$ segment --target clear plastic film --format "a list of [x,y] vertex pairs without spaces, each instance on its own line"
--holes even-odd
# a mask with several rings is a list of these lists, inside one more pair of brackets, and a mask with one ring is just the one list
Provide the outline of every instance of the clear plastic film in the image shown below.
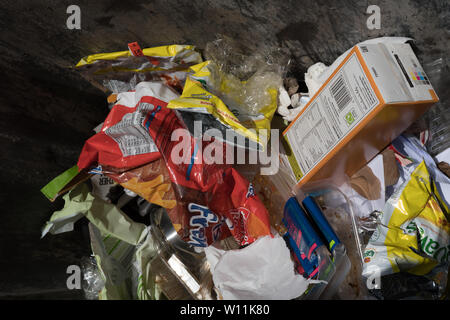
[[272,98],[269,92],[270,87],[277,89],[283,85],[283,81],[289,61],[288,55],[279,48],[266,47],[250,54],[248,52],[242,53],[245,49],[242,50],[231,38],[223,37],[207,44],[204,53],[206,59],[212,62],[209,66],[211,73],[211,80],[212,86],[207,88],[213,93],[221,98],[230,109],[237,109],[243,114],[247,114],[255,116],[261,113],[261,109],[270,104]]
[[243,81],[247,81],[250,77],[259,72],[273,72],[284,78],[289,64],[289,54],[281,48],[268,46],[258,48],[258,50],[251,52],[241,44],[226,36],[219,35],[217,40],[207,43],[204,53],[205,58],[216,63],[221,71],[232,75]]
[[212,86],[208,87],[211,92],[220,98],[232,111],[238,118],[243,115],[256,116],[260,114],[262,109],[271,103],[272,97],[269,92],[270,88],[277,89],[282,85],[282,80],[281,76],[273,72],[260,72],[256,73],[245,82],[241,82],[241,80],[231,74],[223,73],[216,64],[211,63],[207,66],[211,72],[211,82]]
[[105,287],[105,283],[97,266],[96,260],[94,256],[87,257],[83,257],[81,261],[81,268],[83,276],[82,287],[86,299],[91,300],[95,300],[99,299],[99,292]]

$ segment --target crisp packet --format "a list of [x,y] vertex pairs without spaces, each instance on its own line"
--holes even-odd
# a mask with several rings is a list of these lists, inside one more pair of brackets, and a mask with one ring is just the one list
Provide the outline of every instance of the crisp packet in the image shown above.
[[165,107],[170,100],[178,97],[178,94],[161,82],[141,82],[136,87],[136,92],[126,92],[118,94],[117,101],[105,120],[100,131],[86,141],[79,158],[77,166],[81,169],[88,169],[97,165],[101,165],[103,169],[116,172],[124,171],[144,165],[161,157],[160,156],[158,149],[148,132],[148,128],[153,119],[156,112],[163,107]]
[[149,202],[156,204],[168,209],[173,209],[176,205],[175,194],[171,184],[171,182],[168,171],[162,158],[161,158],[142,166],[121,173],[107,172],[105,174],[125,188],[137,194]]
[[[177,232],[183,240],[195,246],[205,247],[216,241],[223,239],[231,235],[242,245],[250,244],[260,236],[271,234],[267,210],[254,192],[253,186],[229,165],[225,164],[226,155],[218,151],[224,149],[223,143],[212,139],[195,139],[184,126],[174,110],[168,109],[164,103],[159,103],[154,97],[142,95],[137,89],[136,95],[140,97],[140,102],[137,107],[150,101],[158,107],[151,110],[151,120],[146,128],[153,139],[166,164],[178,204],[168,212],[174,224],[181,225]],[[211,158],[212,148],[218,152],[215,156]]]
[[417,275],[428,275],[436,266],[448,264],[448,254],[450,247],[450,226],[448,218],[449,210],[442,200],[441,196],[437,191],[434,183],[423,160],[414,170],[409,178],[391,197],[387,202],[379,219],[377,227],[370,239],[364,251],[363,276],[367,277],[377,275],[381,276],[402,271]]
[[[207,61],[191,67],[193,74],[187,77],[182,95],[168,104],[168,108],[179,110],[183,112],[192,112],[212,115],[221,125],[234,130],[235,134],[251,141],[257,148],[264,149],[270,137],[270,123],[277,108],[278,86],[274,85],[279,77],[281,83],[281,77],[275,74],[269,73],[261,75],[256,75],[246,82],[242,82],[235,77],[223,73],[213,61]],[[262,92],[264,98],[249,96],[251,92]],[[253,85],[259,90],[250,89]],[[226,141],[230,144],[234,141]],[[251,109],[250,104],[255,106]],[[247,100],[252,102],[243,102]]]
[[[168,211],[170,217],[182,239],[195,246],[205,247],[232,234],[241,245],[249,244],[261,236],[270,234],[268,212],[253,190],[253,186],[229,165],[224,164],[226,155],[217,153],[214,157],[204,156],[205,153],[211,155],[212,150],[224,149],[223,143],[208,138],[198,141],[191,136],[173,110],[166,107],[166,102],[161,98],[167,98],[168,94],[160,94],[164,92],[170,92],[170,87],[165,89],[163,84],[141,82],[136,88],[135,97],[127,96],[130,101],[137,102],[134,108],[139,114],[140,120],[131,126],[131,130],[122,134],[127,138],[136,136],[135,128],[139,127],[140,132],[153,142],[152,152],[128,156],[118,152],[119,143],[114,144],[111,136],[107,142],[103,128],[99,134],[103,133],[102,142],[98,144],[88,140],[80,157],[79,167],[101,164],[104,171],[125,172],[131,167],[137,167],[157,160],[162,155],[168,170],[173,189],[175,193],[177,205]],[[163,182],[155,195],[170,191]],[[115,146],[117,152],[111,155],[110,147]],[[107,118],[103,127],[108,127],[109,122]],[[94,148],[101,146],[100,152]],[[112,165],[116,169],[110,171]],[[167,203],[160,203],[167,207]],[[183,156],[179,157],[181,151]],[[129,184],[127,188],[133,187]]]
[[[259,236],[270,234],[269,218],[267,210],[254,192],[253,185],[246,180],[233,168],[225,163],[224,159],[218,163],[212,162],[206,155],[206,150],[216,148],[224,148],[223,142],[215,141],[195,140],[183,127],[181,122],[173,110],[162,108],[149,128],[151,135],[170,136],[179,129],[184,130],[184,136],[181,141],[172,139],[164,144],[165,139],[154,139],[167,165],[177,198],[177,209],[181,215],[181,229],[177,231],[182,239],[195,246],[205,247],[232,234],[241,246],[254,242]],[[183,152],[183,158],[177,159],[178,152]]]

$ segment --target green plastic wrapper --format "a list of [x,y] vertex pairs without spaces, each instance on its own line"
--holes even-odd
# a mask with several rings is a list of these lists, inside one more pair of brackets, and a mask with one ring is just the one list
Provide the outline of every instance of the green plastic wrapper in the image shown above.
[[92,251],[105,284],[103,289],[97,294],[100,300],[138,299],[142,300],[160,299],[160,290],[150,269],[151,261],[157,256],[157,248],[146,225],[134,221],[114,205],[93,196],[87,184],[80,184],[63,196],[66,204],[62,210],[54,212],[50,219],[43,227],[41,237],[44,237],[47,233],[56,234],[73,230],[74,223],[85,216],[90,222],[89,226]]
[[57,197],[65,193],[73,188],[77,185],[87,180],[92,175],[84,171],[80,171],[77,165],[75,165],[56,177],[46,185],[40,190],[49,200],[53,202]]

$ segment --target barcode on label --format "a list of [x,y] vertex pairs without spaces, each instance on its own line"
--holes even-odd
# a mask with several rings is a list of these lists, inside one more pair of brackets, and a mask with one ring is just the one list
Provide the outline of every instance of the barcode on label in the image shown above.
[[342,111],[352,100],[352,98],[342,75],[343,74],[339,75],[336,81],[331,85],[330,89],[331,93],[333,96],[340,111]]

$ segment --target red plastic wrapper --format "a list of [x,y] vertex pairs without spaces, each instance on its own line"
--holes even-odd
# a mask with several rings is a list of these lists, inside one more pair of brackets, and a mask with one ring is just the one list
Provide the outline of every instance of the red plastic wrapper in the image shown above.
[[[168,94],[161,93],[171,89],[161,84],[156,85],[152,82],[141,82],[134,93],[134,100],[129,96],[118,97],[118,103],[114,106],[101,131],[85,143],[78,165],[81,169],[99,164],[116,174],[107,174],[122,185],[130,181],[134,182],[128,185],[151,202],[155,192],[165,191],[168,197],[156,198],[160,201],[172,199],[171,193],[175,193],[176,205],[172,208],[169,202],[163,202],[178,233],[183,240],[194,246],[205,247],[217,241],[233,236],[239,244],[243,246],[251,243],[261,236],[271,235],[268,212],[254,191],[252,185],[233,168],[225,163],[226,156],[223,151],[221,163],[212,163],[210,157],[204,155],[208,149],[216,148],[225,150],[224,144],[212,138],[208,141],[204,139],[194,139],[177,116],[176,111],[167,108]],[[127,143],[137,138],[154,143],[154,147],[135,154],[126,151],[142,147],[137,143]],[[155,175],[155,169],[159,167],[163,176],[168,173],[172,184],[172,189],[168,189],[163,179],[160,184],[153,183],[159,175]],[[161,188],[157,190],[146,190],[142,188],[149,180],[152,187]],[[137,103],[131,108],[132,103],[120,103],[124,98]],[[161,163],[155,163],[162,157],[166,166],[161,168]]]
[[[233,168],[225,163],[226,155],[223,151],[221,163],[214,163],[208,155],[213,153],[206,150],[225,150],[223,143],[213,139],[195,139],[184,126],[174,111],[163,106],[155,113],[154,118],[149,127],[149,131],[166,163],[173,185],[177,201],[177,214],[181,214],[181,228],[178,232],[182,239],[194,246],[204,247],[233,235],[240,245],[246,245],[251,243],[259,237],[271,234],[268,212],[254,191],[252,185]],[[142,97],[141,103],[147,103],[150,97]]]
[[[148,131],[148,127],[152,120],[152,115],[157,108],[165,107],[170,100],[178,97],[178,94],[160,82],[142,82],[136,86],[136,92],[129,92],[119,93],[117,97],[117,101],[106,118],[100,131],[86,141],[79,158],[78,165],[79,169],[88,169],[100,165],[113,171],[126,171],[130,169],[144,165],[161,157],[158,149]],[[141,94],[146,96],[146,103],[139,103]]]

